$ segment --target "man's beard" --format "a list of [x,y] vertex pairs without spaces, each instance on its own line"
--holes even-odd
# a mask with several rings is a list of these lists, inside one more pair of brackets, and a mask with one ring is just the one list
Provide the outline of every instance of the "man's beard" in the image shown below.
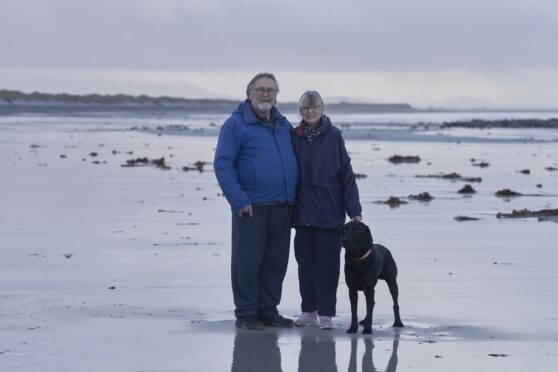
[[256,110],[261,113],[269,113],[272,108],[274,105],[274,103],[272,102],[258,102],[255,106]]

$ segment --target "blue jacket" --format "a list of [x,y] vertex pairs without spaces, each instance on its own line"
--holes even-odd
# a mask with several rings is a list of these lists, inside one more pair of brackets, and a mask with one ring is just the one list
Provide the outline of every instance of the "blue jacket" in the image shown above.
[[293,128],[290,122],[273,107],[271,111],[271,124],[264,123],[254,114],[249,101],[245,99],[223,125],[220,132],[214,160],[214,169],[219,184],[233,211],[236,212],[247,205],[268,205],[276,203],[287,203],[294,204],[298,172],[296,160],[293,150],[290,134]]
[[332,125],[329,119],[324,116],[320,132],[311,145],[307,141],[303,135],[302,123],[292,132],[293,146],[296,154],[299,171],[299,176],[293,220],[293,226],[306,226],[335,229],[341,228],[345,222],[346,212],[350,217],[361,216],[362,210],[359,200],[359,193],[355,178],[340,130]]

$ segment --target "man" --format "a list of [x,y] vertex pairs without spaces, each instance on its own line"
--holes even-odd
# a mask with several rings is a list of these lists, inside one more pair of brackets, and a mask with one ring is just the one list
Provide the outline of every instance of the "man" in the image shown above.
[[277,95],[279,91],[275,75],[268,73],[258,73],[249,83],[246,91],[247,99],[241,103],[221,128],[214,161],[214,170],[220,186],[232,209],[232,248],[231,271],[233,295],[235,305],[236,327],[260,331],[264,326],[293,327],[293,321],[278,314],[277,307],[281,299],[282,283],[286,272],[289,254],[292,208],[295,198],[298,170],[290,135],[293,126],[275,107]]

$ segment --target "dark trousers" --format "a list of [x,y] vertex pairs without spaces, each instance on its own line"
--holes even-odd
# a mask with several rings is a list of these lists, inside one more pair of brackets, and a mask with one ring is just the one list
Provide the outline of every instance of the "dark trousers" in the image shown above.
[[312,227],[297,227],[294,243],[295,255],[298,265],[299,287],[302,300],[301,308],[302,312],[310,312],[317,311],[320,316],[335,316],[336,310],[336,294],[340,270],[341,236],[341,230],[335,229],[323,229]]
[[231,275],[236,317],[255,315],[262,317],[270,317],[278,314],[277,307],[280,302],[283,282],[288,264],[292,213],[292,206],[284,204],[285,205],[259,206],[253,206],[253,217],[245,216],[239,217],[237,213],[232,214],[232,242]]

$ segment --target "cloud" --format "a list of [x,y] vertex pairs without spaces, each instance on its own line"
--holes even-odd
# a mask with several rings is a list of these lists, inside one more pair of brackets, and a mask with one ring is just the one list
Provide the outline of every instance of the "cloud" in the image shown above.
[[208,97],[242,98],[245,84],[256,71],[276,72],[282,84],[280,100],[296,100],[305,89],[319,89],[325,97],[344,96],[366,101],[387,102],[408,102],[421,105],[433,105],[460,95],[504,105],[555,106],[558,99],[558,50],[555,39],[558,34],[558,2],[554,0],[475,0],[461,1],[439,0],[232,0],[14,0],[0,2],[0,88],[81,93],[97,92]]
[[558,3],[550,0],[482,0],[459,1],[435,0],[376,0],[269,1],[225,0],[115,0],[110,2],[58,0],[45,1],[21,0],[0,3],[0,43],[3,49],[1,65],[15,67],[151,70],[198,70],[273,69],[341,72],[345,71],[468,70],[480,71],[558,66],[558,48],[553,47],[558,30]]

